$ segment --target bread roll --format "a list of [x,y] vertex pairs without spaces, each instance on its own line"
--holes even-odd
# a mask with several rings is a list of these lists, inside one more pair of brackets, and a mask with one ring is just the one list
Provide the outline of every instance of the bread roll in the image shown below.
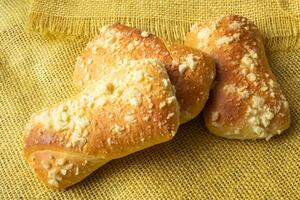
[[102,78],[89,85],[79,94],[51,108],[42,111],[34,115],[27,126],[24,138],[24,154],[26,159],[33,168],[36,174],[43,182],[52,187],[62,189],[77,183],[101,166],[113,159],[119,158],[156,144],[170,140],[175,134],[179,125],[180,115],[179,106],[163,63],[156,59],[144,59],[140,60],[121,61],[116,67],[110,67],[110,71],[102,74]]
[[116,65],[116,63],[123,59],[136,59],[151,58],[160,59],[165,65],[171,81],[176,89],[176,96],[179,102],[181,110],[181,123],[185,123],[198,115],[204,106],[208,96],[211,85],[215,75],[215,65],[212,59],[206,56],[200,51],[183,45],[166,42],[152,34],[119,24],[113,24],[115,25],[102,27],[98,36],[87,45],[87,47],[82,54],[77,60],[74,76],[74,83],[79,89],[83,88],[90,83],[102,77],[102,73],[109,71],[111,66]]
[[213,21],[208,21],[194,25],[189,33],[187,34],[185,44],[191,47],[200,49],[213,57],[217,65],[217,72],[215,84],[209,100],[204,112],[204,117],[207,128],[213,133],[219,136],[235,139],[258,139],[265,138],[268,140],[273,136],[281,133],[290,126],[290,118],[289,105],[284,96],[276,79],[269,66],[264,47],[262,37],[256,25],[255,25],[245,17],[233,15],[225,16]]

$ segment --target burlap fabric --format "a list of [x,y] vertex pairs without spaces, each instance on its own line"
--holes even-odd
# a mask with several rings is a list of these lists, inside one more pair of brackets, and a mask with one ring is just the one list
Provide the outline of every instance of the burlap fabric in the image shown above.
[[[246,1],[200,0],[186,1],[182,0],[172,1],[110,0],[100,1],[70,0],[1,0],[0,5],[0,199],[242,199],[300,199],[300,193],[300,100],[300,0],[272,0],[268,1],[258,0]],[[193,22],[227,13],[235,13],[244,15],[254,20],[262,31],[266,42],[268,57],[273,70],[282,86],[291,107],[292,123],[290,129],[283,134],[268,141],[244,141],[228,140],[216,137],[208,133],[203,124],[201,116],[181,127],[174,140],[145,150],[109,163],[95,172],[85,180],[65,191],[53,191],[38,181],[22,157],[22,137],[24,126],[32,113],[44,107],[58,102],[76,93],[72,85],[71,79],[76,57],[84,47],[89,37],[96,34],[98,25],[120,21],[155,33],[167,39],[182,41],[185,33]]]

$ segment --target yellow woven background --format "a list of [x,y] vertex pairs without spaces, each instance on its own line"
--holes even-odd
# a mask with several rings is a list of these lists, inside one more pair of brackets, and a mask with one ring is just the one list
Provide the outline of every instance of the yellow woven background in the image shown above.
[[[299,124],[300,114],[300,0],[252,0],[244,1],[205,0],[177,1],[107,0],[101,1],[71,0],[1,0],[0,6],[0,199],[156,199],[209,199],[213,198],[224,199],[240,198],[253,199],[300,199],[300,128]],[[235,13],[245,15],[257,23],[265,38],[269,61],[282,86],[291,107],[292,121],[291,128],[282,135],[273,138],[269,141],[239,141],[222,139],[209,134],[203,124],[201,116],[181,127],[174,140],[145,150],[109,163],[95,172],[85,180],[65,191],[52,191],[39,182],[23,159],[22,154],[22,137],[24,126],[32,113],[66,98],[75,93],[71,80],[76,56],[81,52],[90,36],[96,34],[96,28],[102,24],[119,21],[153,32],[167,39],[182,41],[185,33],[193,22],[227,13]]]

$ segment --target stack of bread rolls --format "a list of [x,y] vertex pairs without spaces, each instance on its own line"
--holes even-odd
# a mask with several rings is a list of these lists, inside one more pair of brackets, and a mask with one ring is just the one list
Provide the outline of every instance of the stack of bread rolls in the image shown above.
[[230,15],[211,21],[195,24],[187,35],[185,45],[172,43],[147,32],[119,24],[102,27],[98,36],[91,41],[77,59],[74,74],[74,84],[80,90],[79,94],[58,104],[33,115],[26,127],[24,139],[24,152],[25,158],[32,167],[38,177],[50,187],[62,189],[72,185],[80,181],[97,169],[111,160],[119,158],[143,149],[172,139],[175,135],[179,125],[194,119],[204,109],[204,115],[205,123],[209,131],[219,136],[237,139],[253,139],[264,138],[268,139],[288,128],[290,121],[288,104],[268,64],[261,36],[256,26],[244,17]]

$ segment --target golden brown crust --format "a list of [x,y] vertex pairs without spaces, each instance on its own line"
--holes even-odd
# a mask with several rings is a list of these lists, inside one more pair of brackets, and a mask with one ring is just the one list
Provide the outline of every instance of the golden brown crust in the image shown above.
[[[64,188],[73,184],[83,179],[94,170],[109,161],[171,139],[175,134],[179,125],[179,106],[165,68],[159,60],[151,59],[123,61],[103,75],[101,79],[89,85],[78,95],[58,105],[34,115],[27,127],[24,139],[24,152],[26,160],[33,166],[38,176],[47,184],[53,187]],[[48,155],[57,159],[64,158],[64,165],[71,164],[70,171],[65,175],[60,173],[61,166],[51,163],[45,164]],[[81,167],[81,163],[87,161],[89,165]],[[75,167],[79,167],[79,172],[75,175],[76,171]]]
[[289,127],[290,119],[288,104],[272,72],[267,60],[263,44],[262,38],[256,26],[246,18],[234,15],[229,15],[213,21],[209,21],[199,24],[195,24],[187,35],[185,45],[200,49],[212,56],[215,60],[217,64],[217,72],[215,86],[211,93],[210,99],[204,111],[204,116],[207,127],[213,133],[220,136],[237,139],[252,139],[263,138],[270,139],[273,135],[278,134]]
[[[208,98],[209,92],[213,81],[215,77],[215,66],[214,61],[203,53],[193,48],[188,47],[180,44],[176,44],[168,42],[165,42],[167,48],[173,60],[173,65],[169,66],[168,71],[169,76],[172,83],[176,89],[176,95],[181,106],[181,123],[184,123],[190,120],[199,114],[203,108]],[[190,63],[188,65],[187,61],[194,62],[194,70],[187,67]]]
[[49,186],[53,188],[63,189],[79,182],[82,180],[94,171],[105,164],[111,160],[100,159],[97,157],[89,156],[82,154],[78,154],[70,152],[64,152],[59,149],[56,150],[42,150],[36,151],[31,154],[27,157],[27,160],[40,180],[47,184]]
[[192,119],[200,113],[206,101],[215,73],[215,66],[213,61],[198,50],[187,47],[183,45],[169,43],[164,41],[152,34],[119,24],[115,24],[111,26],[102,28],[99,36],[89,43],[87,47],[77,61],[74,76],[74,83],[80,89],[91,82],[100,78],[105,71],[119,60],[124,59],[136,59],[151,58],[160,59],[165,65],[171,81],[177,90],[176,95],[181,107],[181,123],[184,123]]

